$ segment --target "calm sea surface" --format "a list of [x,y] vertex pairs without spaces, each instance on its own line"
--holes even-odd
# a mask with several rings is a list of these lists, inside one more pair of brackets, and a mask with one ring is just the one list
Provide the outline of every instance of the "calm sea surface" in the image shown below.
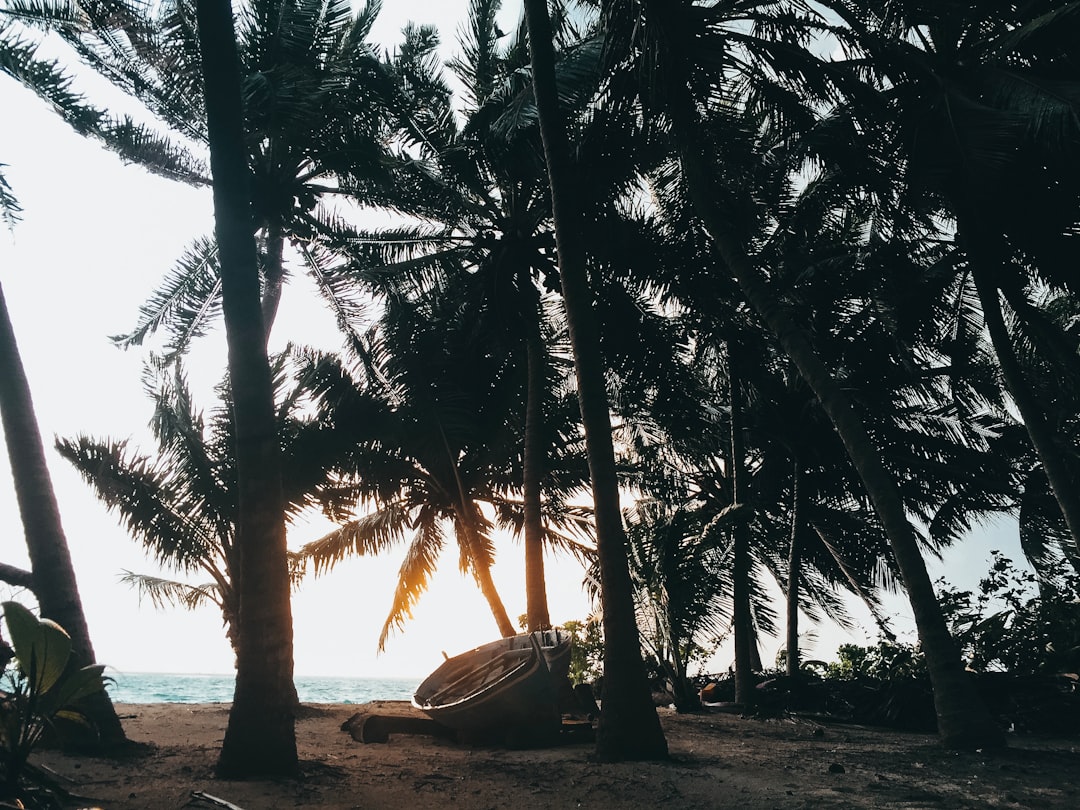
[[[162,702],[195,703],[230,702],[233,696],[234,680],[233,675],[136,673],[106,671],[114,681],[108,688],[113,701],[123,703],[157,703]],[[297,677],[295,681],[300,701],[307,703],[362,703],[374,700],[409,700],[421,679],[318,677]]]

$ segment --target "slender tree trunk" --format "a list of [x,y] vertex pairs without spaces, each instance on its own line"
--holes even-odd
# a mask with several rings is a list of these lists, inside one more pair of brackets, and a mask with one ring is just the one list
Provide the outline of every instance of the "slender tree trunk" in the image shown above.
[[772,294],[763,275],[746,253],[740,238],[716,202],[710,178],[714,176],[699,123],[687,102],[673,116],[680,145],[680,158],[692,203],[724,260],[753,309],[761,317],[817,397],[839,435],[863,483],[886,532],[909,597],[932,682],[940,737],[946,746],[964,748],[1003,746],[1006,740],[964,671],[958,649],[948,630],[898,488],[846,391],[830,373],[805,334]]
[[295,731],[296,694],[293,679],[293,633],[279,453],[272,388],[260,302],[259,273],[250,200],[250,174],[247,162],[238,60],[231,7],[228,0],[197,0],[198,31],[203,63],[217,242],[221,259],[223,305],[237,441],[239,512],[235,544],[238,555],[239,632],[235,694],[217,767],[217,775],[228,778],[293,775],[298,771]]
[[[750,528],[748,520],[741,520],[733,527],[733,614],[735,654],[735,702],[746,707],[752,706],[755,698],[754,649],[757,644],[751,608],[751,589]],[[745,451],[742,422],[742,389],[738,366],[738,352],[728,340],[728,369],[730,392],[731,467],[732,503],[751,503],[748,471],[745,464]]]
[[473,503],[467,501],[462,493],[457,522],[457,530],[463,534],[473,574],[480,589],[489,606],[501,636],[505,638],[517,635],[517,631],[508,614],[495,586],[487,558],[481,559],[478,552],[478,542],[476,538],[475,523],[478,507]]
[[[72,640],[72,666],[81,667],[96,663],[69,550],[49,471],[30,391],[3,292],[0,285],[0,413],[15,490],[31,565],[30,586],[36,596],[42,617],[55,621],[67,631]],[[122,727],[107,693],[103,691],[87,700],[87,710],[103,745],[118,745],[126,740]]]
[[[994,278],[994,260],[989,238],[984,234],[962,230],[961,235],[972,264],[973,276],[983,312],[984,320],[994,348],[1006,387],[1021,415],[1024,424],[1076,547],[1080,549],[1080,500],[1074,476],[1055,438],[1054,433],[1037,398],[1025,379],[1022,367],[1016,355],[1002,314],[998,288]],[[1073,567],[1080,572],[1080,558],[1072,548],[1064,548]]]
[[602,761],[653,759],[667,757],[667,744],[653,703],[640,650],[622,521],[603,363],[587,272],[582,213],[578,208],[569,156],[569,145],[558,104],[552,35],[546,0],[524,0],[533,73],[533,84],[549,177],[560,274],[572,348],[594,500],[605,640],[602,708],[597,730],[596,757]]
[[523,458],[524,538],[527,615],[527,625],[530,632],[551,628],[551,622],[547,598],[544,562],[544,536],[541,506],[541,484],[545,471],[546,460],[543,404],[547,377],[546,349],[541,329],[541,314],[539,294],[528,273],[522,273],[518,282],[521,288],[522,315],[526,325],[527,381],[527,396]]
[[797,458],[794,464],[792,497],[791,530],[788,563],[788,587],[786,597],[787,619],[786,635],[787,639],[787,648],[786,674],[791,677],[799,677],[800,670],[799,615],[798,617],[801,564],[799,540],[800,500],[800,485],[801,471]]

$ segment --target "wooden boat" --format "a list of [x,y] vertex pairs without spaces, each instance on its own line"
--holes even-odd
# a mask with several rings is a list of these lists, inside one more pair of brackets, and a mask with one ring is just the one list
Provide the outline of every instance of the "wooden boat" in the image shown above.
[[558,709],[559,688],[569,669],[570,657],[570,636],[556,629],[500,639],[447,659],[418,686],[413,698],[413,705],[441,724],[459,731],[477,733],[558,726],[560,716]]

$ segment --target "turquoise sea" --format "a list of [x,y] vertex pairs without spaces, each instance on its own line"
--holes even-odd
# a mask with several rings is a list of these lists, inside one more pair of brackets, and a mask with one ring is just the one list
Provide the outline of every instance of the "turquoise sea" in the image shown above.
[[[194,703],[231,702],[235,683],[233,675],[209,674],[178,674],[118,672],[109,670],[105,674],[114,680],[107,688],[114,703],[157,703],[161,702]],[[319,676],[304,677],[298,676],[295,681],[300,701],[306,703],[363,703],[373,700],[409,700],[421,679],[370,678]]]

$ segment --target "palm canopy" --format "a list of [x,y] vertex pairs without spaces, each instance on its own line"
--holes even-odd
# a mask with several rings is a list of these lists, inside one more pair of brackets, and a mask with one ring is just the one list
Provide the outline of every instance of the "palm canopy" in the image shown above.
[[[334,259],[312,242],[317,234],[335,229],[341,217],[321,201],[328,197],[384,208],[401,204],[389,195],[391,167],[412,165],[390,123],[392,116],[408,116],[408,100],[398,91],[402,80],[366,39],[381,5],[376,1],[361,6],[354,14],[350,0],[252,0],[236,8],[251,182],[253,224],[261,237],[264,321],[270,327],[287,273],[283,253],[288,242],[351,340],[366,309],[359,293],[334,277]],[[127,125],[141,150],[105,139],[128,160],[192,183],[208,182],[201,160],[207,139],[194,0],[150,4],[116,4],[116,13],[96,15],[73,6],[79,25],[61,22],[55,30],[83,61],[145,107],[157,127]],[[139,344],[158,328],[169,330],[168,350],[181,353],[191,339],[203,333],[220,311],[220,284],[214,239],[196,239],[142,310],[134,331],[116,338],[121,345]],[[62,109],[83,110],[74,101],[56,100],[69,81],[56,65],[36,58],[13,34],[2,41],[25,62],[8,71]],[[15,1],[9,6],[22,22],[53,26],[52,6]],[[418,32],[413,46],[431,49],[430,30]],[[90,107],[85,116],[104,116]]]
[[[86,436],[57,440],[57,450],[78,470],[109,510],[118,514],[123,525],[161,567],[184,574],[209,576],[208,583],[196,584],[127,572],[124,578],[159,607],[169,603],[191,608],[210,602],[221,608],[230,641],[234,643],[239,606],[236,583],[239,567],[234,535],[239,506],[234,446],[235,436],[228,385],[219,385],[220,403],[207,418],[197,409],[180,367],[168,371],[152,366],[146,371],[146,388],[156,404],[150,427],[158,447],[152,455],[130,447],[126,440],[101,440]],[[288,518],[320,504],[330,513],[338,512],[351,497],[349,489],[328,475],[337,449],[322,426],[307,415],[303,387],[290,377],[288,354],[277,356],[273,369],[279,436],[283,457],[283,487]]]
[[[315,564],[316,572],[327,569],[347,555],[379,553],[402,542],[409,543],[394,600],[378,644],[382,649],[393,629],[403,627],[445,548],[447,523],[453,528],[461,571],[473,573],[504,635],[515,633],[489,574],[495,558],[495,527],[514,530],[522,525],[517,496],[521,486],[521,382],[512,361],[496,342],[479,341],[474,333],[485,322],[474,315],[475,302],[444,288],[442,294],[415,301],[389,299],[378,328],[369,338],[365,356],[376,364],[349,367],[331,355],[314,355],[309,359],[321,420],[330,427],[346,457],[338,468],[339,475],[355,484],[362,514],[300,551]],[[561,468],[556,457],[545,480],[546,542],[587,554],[588,516],[566,503],[569,496],[581,490],[584,472],[579,461]],[[557,448],[564,441],[555,436],[549,442]]]

